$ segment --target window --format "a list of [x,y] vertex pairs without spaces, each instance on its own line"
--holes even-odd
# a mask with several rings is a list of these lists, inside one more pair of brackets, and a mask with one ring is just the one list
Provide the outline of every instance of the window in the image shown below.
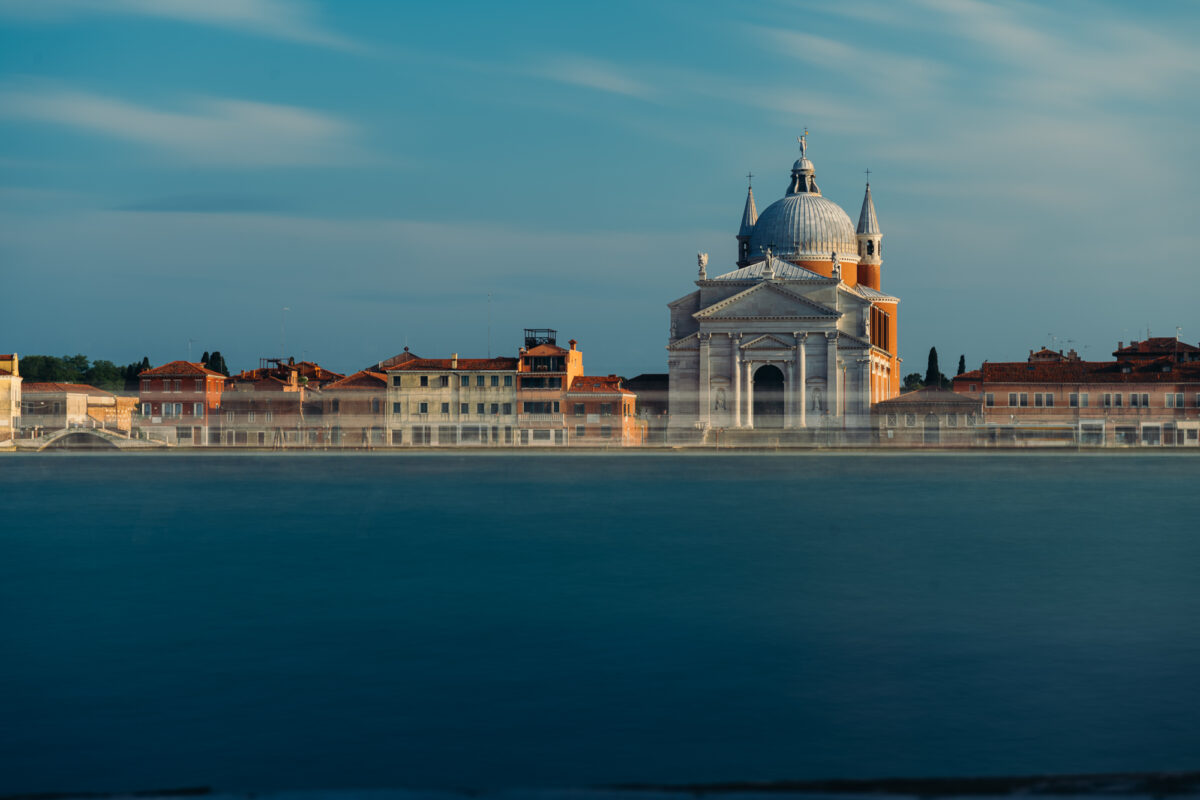
[[[402,382],[402,379],[400,375],[392,375],[392,386],[397,387],[401,386]],[[424,382],[420,385],[426,385]],[[422,376],[423,381],[425,376]]]
[[586,425],[575,425],[575,436],[578,438],[586,436]]
[[392,405],[392,412],[394,415],[398,415],[402,413],[402,403],[398,402],[394,402]]
[[1074,408],[1079,407],[1079,397],[1078,393],[1069,393],[1068,398],[1068,406]]
[[489,408],[490,414],[495,415],[499,413],[499,403],[492,403]]
[[499,376],[494,375],[490,377],[490,386],[495,387],[499,386]]
[[372,414],[377,414],[381,413],[381,405],[382,401],[378,398],[372,398],[370,402],[370,410]]
[[1103,407],[1107,408],[1112,407],[1112,393],[1104,393],[1102,397],[1102,403]]
[[585,403],[573,403],[573,415],[578,416],[585,416]]
[[273,412],[267,410],[264,415],[265,421],[270,422],[273,420]]
[[1018,402],[1018,397],[1017,393],[1008,393],[1008,404],[1011,408],[1017,406]]
[[886,425],[890,427],[896,427],[898,424],[898,415],[895,413],[888,413],[886,416]]
[[470,376],[466,375],[462,375],[460,378],[460,386],[465,387],[470,387]]
[[419,414],[428,414],[428,402],[420,402],[419,405]]
[[1043,393],[1035,393],[1034,398],[1034,407],[1043,407]]
[[612,438],[612,426],[600,426],[600,437],[605,439]]
[[916,427],[916,414],[905,414],[905,427]]
[[976,423],[976,415],[972,413],[968,413],[966,416],[966,426],[974,426]]
[[504,378],[504,387],[513,387],[513,375],[505,375]]
[[1139,407],[1139,395],[1136,393],[1131,393],[1129,399],[1129,404],[1131,408]]
[[450,405],[447,401],[441,404],[441,414],[450,414]]
[[600,405],[600,414],[603,416],[612,416],[613,411],[613,407],[611,403],[604,403]]
[[1080,407],[1089,407],[1089,393],[1081,393],[1080,398]]
[[946,416],[946,423],[947,427],[957,427],[958,423],[958,419],[957,414],[953,413],[948,413]]
[[439,387],[444,388],[448,388],[450,384],[450,376],[446,375],[441,375],[443,376],[439,376]]
[[148,379],[143,379],[141,382],[141,387],[142,391],[146,392],[150,391],[151,385],[151,381]]
[[479,415],[485,415],[485,403],[478,403],[476,406],[476,413]]
[[250,410],[247,414],[247,422],[254,422],[256,417],[256,412]]
[[483,387],[485,384],[485,375],[476,375],[476,387]]
[[148,401],[142,404],[142,410],[141,412],[143,416],[151,416],[151,405]]
[[203,379],[196,379],[194,382],[194,387],[195,391],[203,392],[204,388],[204,383]]
[[196,417],[200,417],[204,416],[204,403],[193,403],[192,408],[192,415]]
[[[225,415],[226,421],[231,423],[235,421],[235,412],[231,411],[227,411]],[[167,410],[170,408],[171,404],[164,404],[164,415],[169,415]]]
[[429,387],[429,376],[425,375],[421,375],[419,379],[419,385],[422,387]]
[[977,391],[977,385],[975,384],[970,384],[969,387],[969,392],[973,392]]
[[1114,407],[1122,407],[1122,394],[1116,392],[1113,397]]
[[1051,393],[1045,393],[1045,407],[1054,407],[1055,404],[1054,399],[1054,395]]
[[391,430],[391,445],[401,445],[403,442],[403,433],[402,429]]
[[994,407],[995,404],[994,395],[993,393],[987,393],[985,396],[985,405],[988,407]]
[[469,415],[469,403],[460,403],[460,415]]
[[1184,408],[1183,397],[1183,393],[1168,393],[1166,396],[1166,408]]
[[178,427],[176,430],[176,434],[178,439],[192,439],[192,429],[189,427]]
[[545,430],[535,430],[532,432],[533,436],[532,437],[534,441],[550,441],[551,437],[551,432],[547,429]]
[[336,398],[331,400],[331,412],[336,414],[340,412],[340,399]]
[[[502,413],[506,415],[512,415],[512,403],[503,403],[502,406]],[[511,438],[506,436],[506,443],[511,443]]]
[[178,393],[183,391],[181,385],[183,380],[178,379],[174,379],[174,391]]

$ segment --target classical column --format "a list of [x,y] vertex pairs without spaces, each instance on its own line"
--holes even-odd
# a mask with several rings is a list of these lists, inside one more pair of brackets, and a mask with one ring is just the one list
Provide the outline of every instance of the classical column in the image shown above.
[[753,376],[754,366],[753,362],[744,362],[746,391],[745,392],[745,413],[746,427],[750,428],[754,428],[753,409],[754,394],[753,387]]
[[698,335],[699,341],[699,362],[698,366],[699,384],[698,398],[699,408],[698,420],[702,428],[707,429],[711,424],[711,411],[712,403],[710,395],[711,389],[711,366],[710,357],[711,333],[701,331]]
[[857,395],[859,399],[857,413],[865,417],[870,413],[870,382],[872,378],[871,359],[868,355],[857,358],[858,370],[858,378]]
[[785,370],[784,427],[789,429],[793,427],[793,406],[794,402],[793,369],[793,362],[789,361],[784,364]]
[[826,361],[826,393],[827,397],[826,406],[828,411],[836,415],[840,407],[840,389],[838,377],[837,352],[837,331],[831,331],[825,333],[827,346]]
[[731,353],[731,378],[733,385],[733,427],[741,427],[742,423],[741,396],[741,354],[739,344],[741,336],[739,333],[729,333]]
[[798,400],[799,404],[799,426],[803,428],[807,427],[806,418],[807,393],[806,388],[806,349],[808,332],[794,332],[796,343],[795,356],[797,381],[799,386]]

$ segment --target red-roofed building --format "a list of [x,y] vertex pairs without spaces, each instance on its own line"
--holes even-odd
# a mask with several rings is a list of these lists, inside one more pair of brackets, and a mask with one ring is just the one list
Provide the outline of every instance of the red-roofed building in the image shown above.
[[981,368],[955,377],[953,391],[980,399],[986,420],[987,440],[997,444],[1164,445],[1200,446],[1200,348],[1167,337],[1118,346],[1112,362],[1085,362],[1074,352],[1032,351],[1025,362],[984,362]]
[[615,375],[602,376],[579,376],[574,378],[565,398],[565,410],[569,427],[568,440],[570,444],[578,446],[637,446],[644,443],[647,422],[637,416],[636,395],[624,387],[622,378]]
[[455,353],[448,359],[411,358],[399,360],[383,370],[388,379],[385,412],[387,440],[393,446],[513,445],[516,440],[516,379],[520,362],[514,358],[461,358]]
[[282,448],[304,446],[321,446],[330,444],[328,427],[325,421],[320,393],[322,388],[341,380],[343,376],[312,362],[264,358],[258,368],[244,371],[227,379],[221,401],[219,427],[209,439],[227,446],[240,446]]
[[388,375],[378,370],[362,370],[335,382],[325,385],[320,394],[325,439],[331,446],[372,448],[387,444],[387,420],[386,409],[388,385]]
[[225,376],[196,362],[175,361],[139,373],[140,385],[139,398],[142,411],[135,420],[136,426],[152,438],[182,445],[197,446],[220,443],[217,416],[224,388]]

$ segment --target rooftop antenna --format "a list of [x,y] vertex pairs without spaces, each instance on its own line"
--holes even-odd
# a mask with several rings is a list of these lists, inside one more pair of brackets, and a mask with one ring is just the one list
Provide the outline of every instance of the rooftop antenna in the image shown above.
[[285,336],[286,324],[286,312],[290,311],[290,307],[283,307],[281,313],[281,361],[286,358],[286,340]]
[[191,363],[192,353],[192,345],[196,340],[189,337],[187,341],[188,351],[188,362]]

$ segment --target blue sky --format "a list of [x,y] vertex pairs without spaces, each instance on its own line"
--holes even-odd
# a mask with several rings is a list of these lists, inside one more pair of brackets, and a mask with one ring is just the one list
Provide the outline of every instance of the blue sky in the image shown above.
[[579,340],[588,373],[665,371],[666,303],[692,290],[697,250],[710,253],[710,271],[732,265],[748,170],[760,209],[782,195],[804,126],[822,191],[856,219],[868,167],[885,245],[883,288],[900,296],[900,347],[906,371],[922,371],[931,345],[949,373],[962,352],[968,361],[1020,359],[1040,345],[1073,346],[1092,360],[1147,332],[1200,341],[1197,225],[1191,196],[1200,128],[1200,7],[1192,3],[1027,3],[938,0],[886,2],[324,3],[281,0],[0,0],[0,350],[162,362],[219,348],[235,370],[286,350],[347,373],[409,347],[424,356],[483,355],[488,351],[489,292],[492,353],[513,353],[523,327],[550,327]]

